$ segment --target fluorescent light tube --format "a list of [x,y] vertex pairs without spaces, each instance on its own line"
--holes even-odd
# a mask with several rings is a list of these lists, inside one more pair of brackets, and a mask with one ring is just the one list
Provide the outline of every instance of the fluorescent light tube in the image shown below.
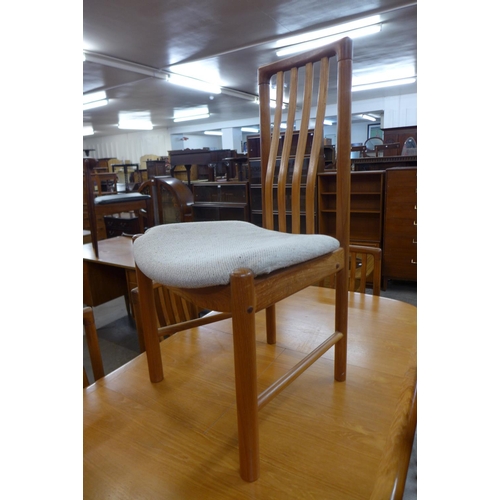
[[258,128],[246,127],[242,127],[241,130],[242,132],[257,133],[259,132],[259,130]]
[[83,109],[84,111],[87,110],[103,106],[108,104],[108,99],[104,99],[102,100],[91,102],[88,103],[83,105]]
[[375,122],[378,120],[374,117],[369,115],[363,114],[362,113],[361,118],[374,122]]
[[188,116],[174,117],[174,122],[182,122],[192,120],[200,119],[209,118],[210,114],[208,113],[204,113],[206,114],[192,115]]
[[221,136],[223,135],[222,131],[205,131],[204,134],[209,135],[217,136]]
[[413,83],[416,81],[416,77],[408,77],[410,78],[395,79],[397,80],[382,81],[365,84],[357,85],[353,86],[352,89],[353,92],[358,91],[374,89],[382,88],[400,85]]
[[84,125],[83,128],[83,136],[92,135],[94,134],[93,126],[91,125]]
[[220,94],[221,90],[220,86],[199,80],[197,79],[176,74],[170,74],[166,76],[166,80],[171,83],[174,84],[193,89],[210,93],[215,94]]
[[86,104],[91,102],[103,100],[107,98],[105,90],[92,93],[83,95],[83,104]]
[[310,41],[286,47],[277,51],[276,56],[280,57],[304,51],[324,46],[335,41],[345,37],[349,37],[353,39],[372,34],[377,33],[381,31],[381,24],[377,24],[375,25],[369,26],[352,31],[349,31],[334,35],[312,40]]

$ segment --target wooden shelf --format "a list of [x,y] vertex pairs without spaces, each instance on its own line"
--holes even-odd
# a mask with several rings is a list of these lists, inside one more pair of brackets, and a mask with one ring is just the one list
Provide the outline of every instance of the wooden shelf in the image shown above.
[[[370,172],[351,172],[351,178],[350,241],[354,244],[368,244],[372,246],[382,247],[383,195],[384,171],[372,171]],[[318,232],[336,237],[336,226],[337,176],[336,172],[326,172],[319,175],[318,180]]]
[[193,217],[195,221],[226,220],[237,220],[250,221],[250,216],[248,182],[230,181],[225,181],[221,182],[212,182],[192,183],[194,204],[193,205]]

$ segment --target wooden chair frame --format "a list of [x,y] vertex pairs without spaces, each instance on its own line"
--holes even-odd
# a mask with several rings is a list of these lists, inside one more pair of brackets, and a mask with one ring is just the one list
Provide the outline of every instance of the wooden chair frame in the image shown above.
[[193,218],[193,196],[191,190],[181,181],[175,178],[167,176],[156,176],[142,183],[139,188],[139,192],[151,195],[154,208],[154,224],[157,225],[172,222],[164,219],[163,207],[164,193],[169,194],[172,198],[173,206],[179,215],[179,220],[174,222],[191,222]]
[[92,158],[84,158],[83,161],[84,174],[86,178],[87,196],[87,204],[90,227],[93,248],[97,258],[99,255],[97,230],[97,215],[111,215],[117,213],[134,211],[138,216],[140,232],[144,232],[144,219],[146,218],[146,225],[150,228],[153,224],[153,218],[151,198],[145,196],[141,199],[135,199],[129,196],[129,199],[123,198],[118,193],[110,196],[116,196],[116,202],[96,205],[94,195],[92,178],[93,172],[99,162]]
[[[175,292],[200,306],[232,317],[240,466],[240,476],[250,482],[258,479],[260,471],[259,456],[258,411],[285,388],[335,344],[335,380],[344,381],[346,377],[348,304],[347,272],[349,240],[352,60],[352,42],[348,37],[324,47],[259,68],[259,87],[263,181],[264,228],[273,229],[273,183],[278,147],[283,97],[283,72],[292,71],[292,95],[297,92],[297,67],[305,67],[307,75],[302,106],[301,132],[295,156],[297,165],[302,166],[306,139],[303,133],[308,127],[313,81],[313,64],[318,62],[321,68],[315,130],[308,168],[306,193],[307,233],[314,233],[314,202],[317,166],[319,162],[323,140],[323,125],[327,96],[330,58],[336,57],[338,106],[337,159],[338,190],[337,201],[337,238],[340,242],[340,248],[333,252],[293,266],[255,277],[250,269],[240,268],[232,272],[229,285],[193,289],[189,288],[174,288]],[[259,395],[257,388],[255,312],[266,309],[267,344],[276,344],[275,303],[319,281],[336,270],[338,274],[336,290],[335,325],[333,334],[282,377]],[[158,382],[164,379],[158,330],[155,317],[153,281],[137,267],[137,276],[142,326],[151,382]],[[292,232],[300,232],[299,174],[293,173],[292,190]],[[295,100],[290,98],[287,127],[280,165],[288,165],[288,154],[284,149],[290,145],[295,117]],[[270,79],[277,74],[278,85],[274,128],[278,133],[271,135]],[[285,206],[283,193],[285,188],[278,187],[278,214],[281,231],[286,225]],[[278,177],[283,183],[286,179],[286,168],[281,168]]]
[[[373,295],[380,296],[381,286],[381,274],[382,252],[381,248],[359,245],[350,245],[349,250],[349,265],[348,290],[352,292],[366,293],[367,278],[371,275]],[[320,281],[318,285],[329,288],[335,288],[336,274],[332,275]]]
[[[200,317],[201,309],[199,307],[177,294],[171,289],[158,283],[153,283],[154,299],[157,322],[158,336],[162,339],[166,338],[179,331],[185,330],[188,327],[192,327],[213,322],[212,317],[211,319]],[[143,324],[141,313],[138,288],[131,289],[131,300],[136,321],[139,346],[142,353],[146,350],[144,341]],[[231,315],[219,315],[217,320],[228,318]]]

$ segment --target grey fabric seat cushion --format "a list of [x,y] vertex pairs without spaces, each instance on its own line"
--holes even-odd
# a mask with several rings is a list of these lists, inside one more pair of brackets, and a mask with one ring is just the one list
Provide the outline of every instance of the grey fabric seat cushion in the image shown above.
[[324,235],[299,235],[267,230],[246,222],[238,221],[209,221],[159,225],[151,228],[134,242],[134,257],[137,265],[147,277],[167,286],[197,288],[229,284],[231,272],[238,268],[249,268],[257,276],[309,260],[331,252],[340,247],[337,239]]

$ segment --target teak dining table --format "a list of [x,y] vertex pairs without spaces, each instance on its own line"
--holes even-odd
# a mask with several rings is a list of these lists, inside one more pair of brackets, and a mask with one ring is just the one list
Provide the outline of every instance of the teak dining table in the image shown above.
[[83,303],[89,306],[96,306],[122,296],[126,298],[127,308],[129,308],[129,292],[137,286],[135,264],[133,256],[133,246],[132,238],[127,236],[119,236],[99,241],[99,257],[96,256],[91,243],[83,243]]
[[[385,500],[402,497],[416,423],[417,354],[416,307],[392,299],[350,292],[349,302],[348,370],[346,382],[334,382],[333,351],[329,351],[282,393],[259,412],[261,475],[257,481],[247,484],[239,475],[231,321],[227,320],[177,333],[161,343],[165,374],[164,381],[154,384],[150,382],[145,353],[139,356],[84,390],[84,469],[83,476],[84,498],[157,499],[286,499]],[[329,335],[332,324],[333,289],[310,287],[277,304],[277,344],[268,346],[265,337],[265,313],[257,313],[257,347],[259,391],[263,390],[307,352]]]

